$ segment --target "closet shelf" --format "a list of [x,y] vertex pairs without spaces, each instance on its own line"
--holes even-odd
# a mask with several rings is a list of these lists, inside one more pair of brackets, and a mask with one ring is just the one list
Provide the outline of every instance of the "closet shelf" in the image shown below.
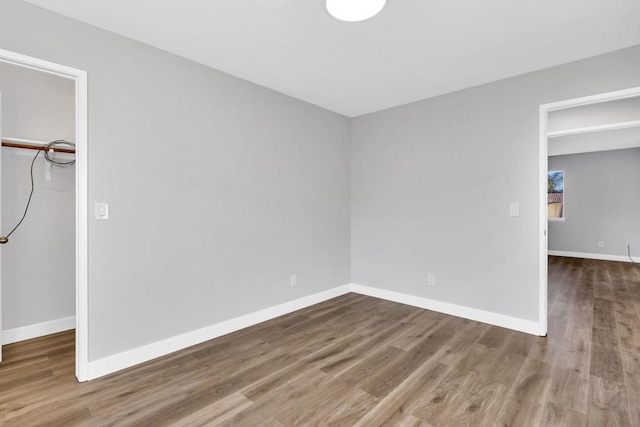
[[574,135],[607,131],[638,127],[640,127],[640,120],[634,120],[636,121],[631,121],[608,124],[602,125],[571,129],[559,131],[549,132],[547,133],[548,138],[555,138],[567,136]]

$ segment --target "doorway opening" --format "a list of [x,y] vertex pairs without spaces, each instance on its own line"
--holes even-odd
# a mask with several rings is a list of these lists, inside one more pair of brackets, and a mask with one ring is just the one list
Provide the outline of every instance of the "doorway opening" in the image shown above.
[[[88,158],[87,154],[88,136],[87,126],[88,110],[87,75],[86,71],[23,55],[18,53],[0,49],[0,62],[42,73],[59,77],[71,82],[74,90],[73,101],[75,105],[73,117],[74,121],[73,134],[75,145],[75,199],[74,203],[75,221],[74,257],[75,263],[75,373],[79,382],[88,380],[88,220]],[[3,231],[15,224],[0,223]],[[2,248],[0,248],[0,269],[2,265]],[[0,334],[0,356],[2,348],[2,334]],[[0,292],[2,289],[2,281],[0,276]],[[0,319],[0,331],[2,331],[2,323]]]
[[[540,105],[539,164],[539,270],[540,274],[539,293],[539,335],[543,336],[547,334],[548,310],[548,255],[554,255],[622,261],[631,261],[631,250],[626,241],[622,244],[619,231],[614,251],[619,254],[607,254],[604,249],[607,244],[613,246],[613,242],[601,237],[604,232],[589,224],[581,213],[591,205],[603,206],[601,200],[611,197],[609,190],[594,190],[594,185],[586,184],[590,189],[588,198],[578,194],[585,179],[575,179],[583,172],[586,163],[604,165],[604,158],[594,158],[599,153],[614,150],[640,150],[640,87]],[[554,240],[554,250],[549,250],[549,232],[563,233],[565,241],[572,241],[571,245],[562,247]],[[582,225],[581,233],[574,229],[580,221]],[[599,197],[600,202],[594,203],[593,197]],[[622,250],[629,251],[628,257],[622,254]],[[619,151],[618,157],[626,154]],[[590,231],[595,233],[592,237]]]

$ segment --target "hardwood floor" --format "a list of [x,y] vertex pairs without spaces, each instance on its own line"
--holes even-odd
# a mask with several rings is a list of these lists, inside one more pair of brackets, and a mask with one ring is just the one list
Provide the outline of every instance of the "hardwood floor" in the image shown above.
[[292,426],[302,425],[495,426],[640,426],[640,266],[622,263],[550,257],[549,274],[549,337],[542,338],[360,295],[349,294],[82,385],[74,378],[74,334],[69,332],[6,346],[0,370],[0,425],[94,425],[157,425]]

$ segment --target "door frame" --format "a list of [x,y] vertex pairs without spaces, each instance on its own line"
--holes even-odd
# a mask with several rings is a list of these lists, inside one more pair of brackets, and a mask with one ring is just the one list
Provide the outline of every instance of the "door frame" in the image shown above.
[[540,126],[539,137],[539,218],[539,278],[539,336],[546,336],[548,327],[548,231],[547,208],[547,184],[548,162],[548,113],[554,111],[575,107],[640,96],[640,86],[626,89],[544,104],[539,107]]
[[76,190],[76,222],[75,226],[76,236],[76,275],[76,348],[75,373],[78,380],[82,382],[88,380],[88,343],[89,339],[88,314],[88,77],[86,71],[43,60],[7,50],[0,49],[0,61],[70,79],[75,82],[75,88],[76,166],[75,182]]
[[[2,273],[2,252],[0,249],[0,362],[4,361],[3,360],[3,348],[2,350],[4,339],[3,341],[2,314]],[[2,92],[0,92],[0,233],[2,229],[2,202],[1,204],[2,196],[2,179],[1,175],[2,169],[2,151],[1,146],[2,124]]]

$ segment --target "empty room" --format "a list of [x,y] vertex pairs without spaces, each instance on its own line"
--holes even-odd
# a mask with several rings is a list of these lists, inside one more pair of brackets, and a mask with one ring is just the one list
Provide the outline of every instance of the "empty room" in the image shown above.
[[1,0],[0,9],[0,426],[202,425],[253,426],[640,426],[640,24],[640,1],[553,1],[265,0],[165,1]]

